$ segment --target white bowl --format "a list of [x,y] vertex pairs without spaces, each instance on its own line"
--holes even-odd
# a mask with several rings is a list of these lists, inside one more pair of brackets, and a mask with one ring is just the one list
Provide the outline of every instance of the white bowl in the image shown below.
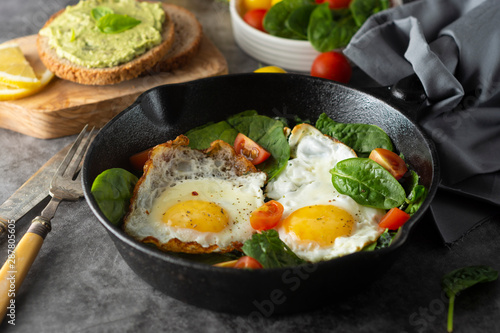
[[[310,72],[313,61],[320,53],[312,47],[309,41],[305,40],[296,40],[273,36],[269,34],[256,29],[247,24],[242,18],[245,12],[243,0],[230,0],[230,12],[234,37],[236,42],[241,49],[252,57],[267,65],[274,65],[290,71],[306,72]],[[401,6],[402,0],[391,0],[391,7]]]
[[230,12],[232,23],[234,37],[236,42],[241,49],[255,59],[267,65],[274,65],[290,71],[310,72],[313,61],[320,53],[312,47],[309,41],[288,39],[274,36],[256,29],[247,24],[242,18],[244,14],[243,0],[230,0]]

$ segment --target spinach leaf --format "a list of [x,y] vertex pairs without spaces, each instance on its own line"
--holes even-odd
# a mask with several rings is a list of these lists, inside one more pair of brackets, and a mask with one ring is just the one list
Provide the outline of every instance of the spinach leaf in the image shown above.
[[345,18],[349,16],[352,16],[351,12],[349,8],[342,8],[338,9],[335,9],[331,10],[332,18],[335,20],[339,20],[343,18]]
[[362,24],[372,15],[382,10],[389,8],[390,4],[389,0],[353,0],[348,8],[331,10],[327,2],[319,5],[314,0],[282,0],[270,8],[264,18],[263,23],[263,27],[269,34],[280,37],[292,39],[309,40],[312,46],[320,52],[326,52],[346,46]]
[[109,221],[115,225],[119,226],[121,224],[123,216],[126,214],[134,189],[138,179],[135,175],[121,168],[113,168],[105,171],[98,175],[94,181],[91,188],[91,192],[97,202],[98,206]]
[[379,127],[375,125],[361,124],[348,124],[336,122],[323,113],[321,114],[316,123],[316,127],[324,134],[326,134],[335,138],[352,148],[359,156],[367,156],[374,148],[384,148],[393,151],[393,145],[389,136]]
[[378,12],[389,8],[390,6],[389,0],[353,0],[350,4],[349,8],[350,8],[354,20],[359,27],[372,15]]
[[228,123],[230,123],[234,122],[239,118],[243,117],[256,116],[258,115],[258,112],[255,110],[247,110],[233,115],[227,118]]
[[442,288],[449,298],[448,325],[448,332],[452,332],[453,328],[453,317],[455,297],[462,291],[478,283],[490,282],[495,281],[498,277],[498,271],[488,266],[479,265],[481,266],[469,266],[452,271],[443,276],[441,283]]
[[243,115],[238,115],[228,118],[227,122],[238,131],[244,134],[267,150],[272,155],[266,161],[258,165],[257,168],[267,173],[269,179],[275,177],[286,165],[290,157],[290,148],[284,133],[283,128],[283,122],[261,115],[246,115],[251,113],[246,113]]
[[427,197],[428,191],[424,186],[419,184],[419,176],[414,170],[410,170],[400,181],[407,195],[405,201],[399,208],[404,211],[410,215],[413,215],[421,206]]
[[427,196],[428,192],[428,190],[422,185],[418,185],[414,187],[407,200],[408,205],[404,211],[410,215],[413,215],[421,206]]
[[377,243],[378,242],[374,242],[370,244],[365,246],[361,251],[367,252],[374,251],[376,249]]
[[264,268],[276,268],[300,265],[306,262],[295,254],[284,242],[280,240],[278,232],[273,229],[259,233],[255,233],[252,238],[246,241],[243,246],[242,249],[245,254],[255,259],[261,263]]
[[361,205],[366,206],[383,209],[388,209],[399,206],[403,203],[406,197],[405,191],[399,182],[385,169],[377,163],[370,159],[366,158],[352,158],[339,161],[334,168],[330,170],[333,185],[339,193],[349,196]]
[[387,228],[381,235],[378,240],[377,240],[375,249],[379,249],[389,247],[391,244],[396,234],[396,232],[390,232]]
[[286,23],[289,17],[293,11],[303,6],[314,4],[314,0],[283,0],[270,8],[264,18],[263,22],[263,26],[266,31],[270,34],[275,36],[293,39],[301,39],[301,36],[296,33],[288,28]]
[[97,22],[97,26],[102,33],[110,34],[119,33],[130,29],[136,26],[141,23],[141,21],[126,15],[122,15],[111,13],[109,13],[99,18]]
[[304,123],[311,124],[311,121],[308,119],[301,119],[299,116],[295,115],[289,115],[291,116],[286,117],[288,116],[275,117],[274,119],[281,121],[285,127],[293,128],[296,125]]
[[111,8],[104,6],[99,6],[95,8],[94,7],[91,11],[91,15],[92,17],[95,21],[99,21],[99,19],[108,14],[113,14],[114,12]]
[[403,176],[400,180],[400,181],[405,190],[408,197],[417,185],[418,185],[419,181],[419,177],[417,173],[413,170],[412,170],[408,167],[409,172]]
[[346,46],[359,28],[353,18],[350,14],[340,17],[338,17],[340,13],[346,13],[344,12],[338,12],[335,18],[333,12],[329,9],[327,1],[317,7],[312,13],[310,17],[307,33],[308,38],[314,48],[320,52],[326,52]]
[[371,251],[388,247],[391,245],[394,238],[397,232],[395,231],[389,231],[389,229],[385,229],[385,230],[380,236],[377,241],[371,244],[364,247],[362,251]]
[[189,130],[185,135],[189,138],[189,146],[194,149],[202,150],[208,148],[212,142],[219,139],[233,145],[236,137],[238,133],[238,131],[232,127],[227,121],[222,121],[217,123],[209,123],[205,125]]
[[233,145],[237,134],[241,132],[259,144],[271,154],[271,157],[261,164],[257,165],[257,168],[267,173],[269,179],[273,178],[285,167],[290,155],[290,149],[286,138],[284,134],[284,125],[282,121],[265,116],[260,115],[254,110],[248,110],[229,117],[226,121],[222,121],[217,123],[211,123],[198,127],[187,132],[186,135],[190,140],[189,147],[196,149],[207,149],[212,141],[220,139],[232,145]]
[[310,4],[312,5],[308,5],[302,6],[293,11],[288,18],[285,23],[287,28],[295,33],[303,39],[307,39],[307,33],[309,22],[310,17],[312,12],[318,6]]

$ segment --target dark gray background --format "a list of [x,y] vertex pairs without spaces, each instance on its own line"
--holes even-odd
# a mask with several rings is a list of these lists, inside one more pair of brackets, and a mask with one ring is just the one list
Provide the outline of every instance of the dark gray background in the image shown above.
[[[500,219],[496,218],[472,231],[451,248],[445,246],[429,214],[418,225],[404,250],[393,265],[383,275],[367,277],[374,282],[344,299],[333,299],[329,306],[304,314],[266,318],[260,320],[208,311],[184,304],[160,293],[141,280],[124,262],[107,235],[84,201],[74,203],[62,202],[53,221],[53,229],[46,239],[41,251],[24,283],[16,301],[16,326],[8,325],[5,319],[0,328],[2,332],[124,332],[148,331],[191,332],[444,332],[446,328],[447,302],[440,288],[440,278],[450,270],[467,265],[487,264],[499,269],[498,258],[500,251]],[[75,137],[71,137],[49,140],[37,139],[0,128],[0,203],[4,201],[55,153]],[[195,13],[203,25],[204,30],[226,57],[231,73],[253,71],[260,63],[245,55],[233,41],[227,4],[213,0],[179,0],[170,2],[183,5]],[[455,332],[500,332],[500,281],[479,285],[459,295],[455,305]],[[0,42],[36,33],[52,13],[75,1],[2,0],[0,6]],[[31,218],[40,211],[41,205],[18,222],[17,234],[19,239],[28,226]],[[362,85],[368,82],[363,74],[356,70],[351,85]],[[3,263],[6,257],[6,242],[0,243],[0,258]]]

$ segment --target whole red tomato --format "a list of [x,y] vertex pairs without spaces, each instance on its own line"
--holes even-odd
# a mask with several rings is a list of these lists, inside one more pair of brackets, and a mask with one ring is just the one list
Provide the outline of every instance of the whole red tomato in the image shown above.
[[267,10],[265,9],[254,9],[245,13],[244,17],[243,15],[243,20],[248,24],[253,27],[261,31],[265,31],[263,27],[263,21],[265,14],[266,16]]
[[316,3],[320,4],[326,2],[330,3],[329,4],[329,8],[331,9],[334,9],[347,8],[352,0],[315,0]]
[[321,54],[317,56],[312,65],[311,70],[311,75],[316,77],[320,77],[343,83],[348,83],[351,77],[352,73],[352,69],[346,57],[341,53],[333,51],[329,51]]

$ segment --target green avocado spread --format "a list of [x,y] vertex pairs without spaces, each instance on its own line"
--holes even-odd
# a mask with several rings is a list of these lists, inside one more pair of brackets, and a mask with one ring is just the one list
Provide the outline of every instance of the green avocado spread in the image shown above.
[[[49,45],[54,48],[58,56],[66,59],[75,64],[91,68],[99,68],[112,67],[128,62],[146,52],[153,47],[160,44],[162,40],[162,26],[165,19],[165,13],[160,3],[139,2],[135,0],[82,0],[77,5],[69,6],[45,28],[40,31],[40,35],[48,37]],[[124,29],[115,29],[113,33],[105,33],[102,28],[103,24],[107,24],[106,28],[119,26],[123,26],[123,22],[114,18],[133,20],[137,23]],[[113,13],[112,17],[100,18],[96,13],[92,14],[92,10],[106,9],[105,10]]]

